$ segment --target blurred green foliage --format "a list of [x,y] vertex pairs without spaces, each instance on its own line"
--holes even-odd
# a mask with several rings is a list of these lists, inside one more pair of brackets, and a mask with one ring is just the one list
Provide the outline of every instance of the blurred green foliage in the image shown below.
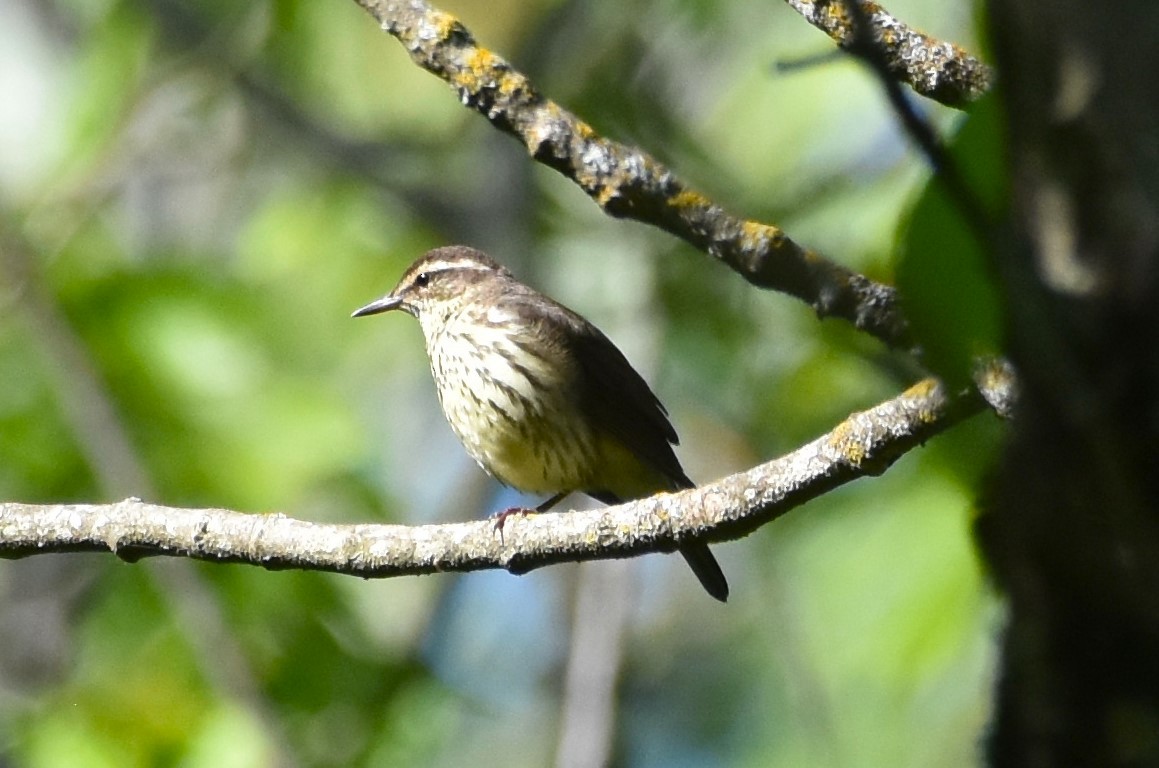
[[[668,235],[602,216],[581,193],[460,106],[448,87],[421,71],[354,3],[9,0],[0,34],[0,68],[10,84],[0,114],[0,223],[0,498],[24,501],[101,501],[136,495],[172,505],[212,505],[326,521],[434,521],[481,515],[502,504],[441,423],[415,324],[400,316],[352,322],[349,311],[386,291],[409,262],[430,246],[461,240],[483,248],[601,325],[654,382],[684,438],[681,455],[693,478],[707,481],[791,449],[906,386],[914,369],[876,344],[784,297],[760,292]],[[0,763],[25,766],[545,765],[555,753],[575,569],[363,582],[341,577],[190,563],[61,556],[0,564]],[[617,765],[972,765],[988,711],[998,608],[986,590],[969,538],[973,497],[1001,430],[981,417],[906,458],[882,478],[858,482],[718,551],[735,587],[727,608],[707,601],[673,558],[647,557],[632,566],[638,589],[624,640],[613,748]],[[900,221],[925,301],[958,254],[931,244],[929,195],[906,217],[927,177],[866,71],[845,59],[778,76],[771,64],[827,50],[829,42],[783,5],[697,1],[507,2],[446,6],[553,97],[613,137],[638,143],[728,208],[784,227],[793,237],[854,268],[890,281]],[[889,10],[931,32],[970,46],[970,7],[912,0]],[[933,317],[926,341],[945,331],[956,355],[976,335],[975,291]],[[947,130],[959,117],[931,107],[930,120]],[[970,144],[959,151],[993,160],[993,147]]]
[[923,352],[923,362],[950,384],[960,388],[970,383],[974,359],[1001,354],[1002,304],[996,286],[996,263],[984,231],[995,231],[1000,212],[1005,210],[1005,181],[1000,108],[997,96],[991,93],[972,108],[956,135],[948,154],[964,185],[961,194],[968,195],[981,218],[972,222],[946,184],[936,177],[927,184],[905,223],[896,278],[906,311]]

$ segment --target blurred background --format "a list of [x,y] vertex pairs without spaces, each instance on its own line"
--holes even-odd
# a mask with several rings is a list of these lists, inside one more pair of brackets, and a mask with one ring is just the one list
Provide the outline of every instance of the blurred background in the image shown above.
[[[754,289],[704,255],[658,230],[605,217],[575,186],[539,165],[424,71],[352,1],[0,0],[0,499],[27,502],[111,501],[134,495],[163,504],[275,511],[314,521],[423,523],[476,518],[521,501],[489,481],[461,450],[440,414],[416,322],[401,315],[352,321],[349,312],[385,292],[426,248],[462,241],[489,251],[527,281],[585,314],[608,333],[655,386],[683,439],[679,454],[692,478],[703,483],[789,451],[908,385],[913,368],[839,321],[820,322],[798,301]],[[46,556],[0,564],[0,765],[25,766],[621,765],[626,766],[947,766],[979,764],[1002,613],[982,574],[969,537],[975,493],[1001,432],[991,417],[976,417],[875,477],[838,491],[716,551],[734,588],[729,605],[715,604],[674,556],[551,568],[518,578],[502,572],[376,580],[156,559],[130,565],[109,556]],[[793,238],[876,278],[892,282],[896,240],[927,177],[867,71],[845,58],[778,70],[831,50],[830,41],[780,2],[650,0],[616,3],[459,0],[443,6],[553,98],[610,137],[640,145],[731,211],[784,227]],[[970,3],[900,0],[888,9],[918,28],[977,50]],[[921,102],[933,124],[951,132],[960,116]]]

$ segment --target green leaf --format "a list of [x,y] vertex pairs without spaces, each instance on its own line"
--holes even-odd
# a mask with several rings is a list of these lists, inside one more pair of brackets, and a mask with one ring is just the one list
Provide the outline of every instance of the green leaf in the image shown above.
[[[994,277],[994,257],[976,229],[970,226],[959,202],[952,198],[938,175],[928,182],[901,231],[897,280],[904,307],[922,349],[925,364],[954,387],[968,384],[975,357],[997,354],[1001,349],[1003,314],[1001,299]],[[1006,171],[1003,153],[1001,111],[993,94],[975,105],[949,147],[951,156],[968,189],[991,220],[984,225],[992,231],[1006,200]]]

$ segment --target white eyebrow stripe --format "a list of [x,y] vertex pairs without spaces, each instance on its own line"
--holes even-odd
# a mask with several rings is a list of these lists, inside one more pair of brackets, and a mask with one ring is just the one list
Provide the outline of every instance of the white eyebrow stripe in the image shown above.
[[465,261],[457,260],[455,261],[433,261],[423,265],[422,266],[421,272],[431,272],[446,271],[456,269],[469,269],[479,271],[493,271],[493,267],[489,265],[474,261]]

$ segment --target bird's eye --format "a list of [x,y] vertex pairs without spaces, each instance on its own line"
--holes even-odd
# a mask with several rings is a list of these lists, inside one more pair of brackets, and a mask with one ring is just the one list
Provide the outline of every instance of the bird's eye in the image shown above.
[[424,287],[428,285],[430,278],[429,273],[423,272],[417,275],[414,282],[417,287]]

